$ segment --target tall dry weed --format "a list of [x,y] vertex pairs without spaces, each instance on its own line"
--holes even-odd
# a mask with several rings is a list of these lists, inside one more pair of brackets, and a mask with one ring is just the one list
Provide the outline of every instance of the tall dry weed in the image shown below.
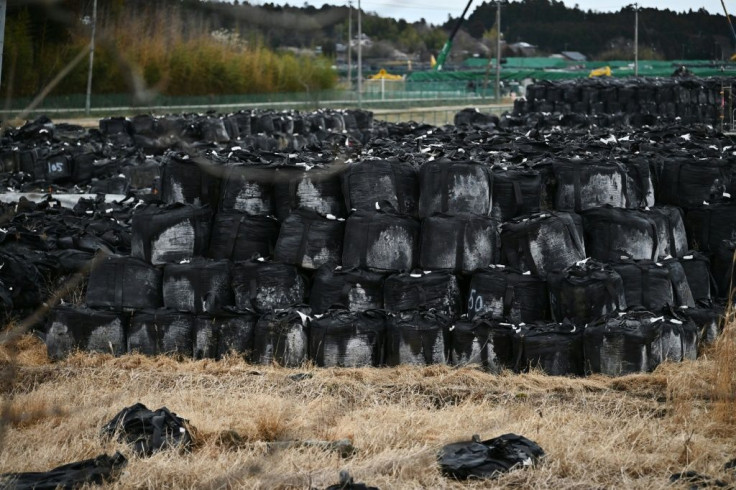
[[712,355],[713,357],[715,373],[713,391],[715,417],[721,422],[736,429],[736,308],[733,303],[732,296],[723,321],[723,331],[717,341]]

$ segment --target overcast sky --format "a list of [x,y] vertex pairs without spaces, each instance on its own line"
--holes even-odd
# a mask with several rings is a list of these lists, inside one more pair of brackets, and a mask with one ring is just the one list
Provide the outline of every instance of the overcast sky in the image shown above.
[[[361,0],[361,5],[364,11],[373,11],[385,17],[403,18],[408,21],[418,21],[421,17],[434,24],[439,24],[446,21],[449,13],[458,17],[466,4],[467,0],[448,1],[444,0]],[[679,11],[696,10],[703,8],[712,13],[719,14],[723,13],[720,0],[637,0],[641,7],[666,8]],[[611,0],[563,0],[570,8],[577,4],[582,10],[617,11],[624,6],[636,3],[635,1]],[[302,5],[304,0],[251,0],[252,4],[271,2],[281,4]],[[307,0],[308,3],[318,6],[325,4],[347,5],[348,0]],[[736,14],[736,0],[725,0],[730,15]],[[482,0],[475,0],[471,6],[470,12],[474,11],[474,6],[482,4]],[[357,0],[353,0],[353,5],[357,5]]]

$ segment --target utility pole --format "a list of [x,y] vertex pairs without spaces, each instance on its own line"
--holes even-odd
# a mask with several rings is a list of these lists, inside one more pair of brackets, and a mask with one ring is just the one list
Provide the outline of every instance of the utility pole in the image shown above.
[[86,98],[85,111],[86,115],[90,113],[91,101],[92,81],[94,58],[96,29],[97,11],[97,0],[93,0],[92,27],[91,39],[90,44],[89,63]]
[[5,21],[6,17],[6,10],[7,0],[0,0],[0,80],[2,75],[2,66],[4,47]]
[[638,76],[639,67],[638,58],[638,4],[635,4],[635,24],[634,47],[634,59],[635,57],[634,64],[635,76]]
[[348,30],[349,30],[348,37],[348,44],[347,48],[348,58],[348,84],[349,90],[352,90],[352,1],[350,0],[348,2],[349,7]]
[[499,0],[497,2],[497,17],[496,21],[497,29],[496,56],[496,68],[495,91],[495,95],[496,103],[499,104],[501,99],[500,94],[500,82],[501,38],[501,1]]
[[358,104],[359,108],[362,108],[362,37],[361,0],[358,0],[358,65],[357,81],[358,97]]

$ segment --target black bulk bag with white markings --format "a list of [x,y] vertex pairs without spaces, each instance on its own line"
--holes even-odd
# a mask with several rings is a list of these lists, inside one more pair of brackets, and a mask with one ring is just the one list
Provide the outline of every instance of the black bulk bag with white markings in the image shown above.
[[350,164],[342,175],[342,184],[347,210],[373,211],[378,203],[387,203],[399,213],[416,217],[418,211],[419,189],[418,176],[415,167],[408,163],[378,160],[367,160]]
[[567,268],[563,271],[550,274],[548,281],[552,317],[559,322],[567,320],[581,326],[613,312],[625,310],[627,305],[624,293],[623,282],[619,274],[608,265],[592,260],[586,260]]
[[234,304],[231,286],[230,264],[227,260],[213,261],[199,258],[186,263],[176,264],[168,264],[164,267],[163,278],[163,301],[166,308],[179,311],[193,313],[208,313],[219,312],[223,308]]
[[254,345],[251,361],[257,364],[268,365],[274,363],[286,367],[299,367],[308,360],[308,331],[307,316],[295,309],[277,311],[261,316],[255,326]]
[[481,321],[475,322],[463,319],[456,321],[450,329],[451,342],[450,357],[452,364],[456,366],[479,365],[485,370],[497,374],[501,372],[502,366],[497,356],[494,343],[494,333],[490,326],[488,321]]
[[202,142],[213,143],[225,143],[230,141],[231,137],[227,130],[224,121],[218,117],[207,117],[199,120],[199,135]]
[[84,307],[76,307],[65,305],[52,308],[45,337],[48,355],[52,359],[62,359],[77,349],[92,352],[120,355],[126,351],[126,334],[127,326],[126,319],[118,312],[94,310]]
[[206,358],[219,359],[227,355],[232,354],[247,358],[253,350],[255,325],[258,318],[253,314],[245,312],[225,312],[214,315],[197,315],[194,325],[193,354],[194,359],[202,359]]
[[654,262],[647,260],[634,261],[626,260],[610,265],[622,278],[627,308],[643,308],[649,311],[658,312],[668,306],[696,306],[684,271],[679,263],[674,258],[658,262]]
[[423,270],[445,270],[460,273],[468,273],[491,264],[499,263],[499,256],[500,240],[497,221],[491,218],[476,216],[448,216],[436,215],[422,220],[419,265]]
[[175,205],[164,207],[150,205],[135,212],[132,219],[131,242],[131,255],[157,265],[189,259],[204,255],[209,244],[211,212],[209,206],[197,207],[189,205]]
[[708,253],[715,253],[723,240],[732,240],[736,238],[736,201],[727,203],[714,204],[688,210],[685,220],[688,238],[692,249]]
[[659,259],[660,244],[657,224],[651,215],[636,210],[620,209],[607,207],[585,211],[582,216],[584,225],[586,249],[590,257],[606,262],[614,262],[626,257],[638,260],[648,259],[655,260]]
[[344,220],[324,218],[313,212],[305,211],[295,211],[282,223],[274,254],[274,260],[281,262],[295,265],[308,269],[315,270],[327,263],[341,263],[345,225]]
[[663,257],[669,256],[681,258],[688,250],[688,239],[684,223],[682,210],[673,206],[656,206],[639,212],[645,215],[649,216],[655,223],[659,236],[658,241],[659,243],[658,256]]
[[584,370],[583,327],[570,323],[540,323],[523,326],[514,338],[515,372],[525,372],[530,369],[539,368],[549,375],[566,376],[583,376]]
[[257,255],[266,258],[270,257],[273,253],[280,229],[279,223],[273,218],[262,216],[251,216],[238,212],[220,212],[215,215],[211,229],[208,256],[214,259],[228,259],[234,261],[247,260]]
[[352,312],[345,310],[330,310],[326,314],[310,320],[309,343],[310,358],[320,367],[377,367],[383,364],[383,353],[386,329],[386,314],[377,310],[370,310],[359,312]]
[[391,213],[358,211],[354,213],[347,219],[345,229],[345,239],[342,255],[342,265],[346,268],[363,268],[377,272],[395,272],[412,270],[418,261],[419,253],[420,223],[416,219]]
[[691,251],[678,260],[679,261],[685,273],[694,301],[711,301],[717,294],[717,287],[713,276],[711,273],[711,262],[706,255],[696,251]]
[[240,310],[249,310],[263,313],[286,308],[304,303],[306,295],[306,280],[294,265],[259,260],[253,260],[235,263],[231,272],[235,306]]
[[630,207],[636,208],[654,204],[653,199],[648,203],[645,195],[636,195],[642,193],[632,192],[628,187],[635,184],[637,188],[646,189],[652,187],[648,172],[643,176],[633,179],[625,165],[621,163],[610,162],[561,161],[553,163],[553,169],[557,183],[555,199],[555,209],[562,211],[574,211],[578,212],[607,205],[622,208]]
[[303,166],[280,167],[275,170],[274,179],[274,192],[276,207],[276,215],[279,220],[285,220],[293,210],[304,210],[316,212],[323,216],[331,215],[337,217],[347,216],[341,183],[341,175],[344,170],[342,165],[335,164],[327,166],[321,166],[307,169]]
[[107,308],[116,310],[131,309],[135,310],[142,309],[159,308],[163,306],[162,291],[162,274],[160,270],[140,259],[127,256],[108,256],[98,261],[90,272],[86,295],[86,305],[95,308]]
[[658,163],[657,174],[657,188],[656,198],[659,203],[685,207],[700,207],[704,202],[717,202],[724,199],[724,193],[728,194],[729,188],[734,177],[732,165],[724,160],[702,159],[664,159]]
[[330,307],[337,306],[353,311],[359,311],[377,309],[383,309],[383,287],[385,276],[381,274],[359,269],[352,269],[334,268],[328,264],[318,269],[314,276],[309,302],[313,313],[321,314],[327,311]]
[[467,313],[470,319],[477,317],[506,321],[517,324],[551,320],[548,289],[546,281],[537,276],[501,266],[496,266],[476,271],[471,278],[467,305]]
[[699,333],[700,342],[706,345],[712,345],[717,340],[722,328],[722,317],[726,306],[722,303],[716,303],[708,301],[701,301],[696,303],[696,307],[681,307],[676,310],[678,314],[687,318],[694,323]]
[[516,217],[540,212],[541,200],[541,177],[539,171],[532,169],[493,169],[493,177],[492,193],[493,199],[491,216],[500,221],[507,221]]
[[153,356],[161,354],[175,354],[187,357],[191,357],[193,353],[195,316],[190,314],[166,309],[144,310],[134,313],[131,321],[127,341],[128,353],[137,352],[144,355]]
[[461,214],[473,214],[485,216],[490,215],[492,207],[492,189],[493,175],[489,167],[477,163],[467,162],[454,162],[446,160],[426,162],[419,171],[420,192],[419,207],[419,216],[423,218],[439,213],[452,215]]
[[502,259],[507,265],[520,270],[529,271],[542,277],[551,271],[560,270],[585,258],[586,250],[582,236],[582,229],[580,217],[572,213],[551,212],[533,215],[527,218],[519,218],[503,224],[501,231],[501,253]]
[[236,211],[255,216],[264,216],[275,215],[275,205],[273,183],[275,170],[254,165],[242,164],[225,166],[220,192],[220,211]]
[[587,373],[600,373],[612,376],[617,376],[639,372],[653,371],[660,363],[667,359],[677,361],[687,358],[692,359],[696,353],[693,335],[697,338],[697,330],[692,322],[685,323],[673,317],[665,316],[658,316],[646,311],[633,311],[601,319],[587,326],[584,333],[585,364]]
[[716,250],[714,256],[712,269],[718,289],[718,295],[720,298],[733,299],[732,293],[736,287],[736,240],[723,240]]
[[169,154],[164,158],[161,175],[162,199],[166,204],[183,203],[197,206],[206,205],[216,207],[218,203],[220,179],[222,167],[216,165],[211,161],[201,157],[190,157],[186,155]]
[[461,306],[460,291],[456,277],[450,273],[440,272],[417,272],[397,274],[389,276],[384,283],[384,306],[387,311],[398,312],[423,309],[440,311],[452,317],[460,316]]
[[404,364],[413,365],[445,364],[447,360],[445,347],[449,347],[449,329],[451,325],[451,319],[441,313],[428,311],[414,311],[399,314],[388,318],[385,355],[385,363],[389,366],[396,366]]

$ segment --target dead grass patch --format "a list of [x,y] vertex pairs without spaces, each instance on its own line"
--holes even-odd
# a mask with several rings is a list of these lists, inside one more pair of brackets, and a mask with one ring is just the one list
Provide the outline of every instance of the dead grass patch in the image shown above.
[[[0,449],[0,472],[40,470],[119,449],[130,453],[123,445],[99,440],[99,428],[124,407],[139,401],[154,409],[165,405],[196,427],[196,446],[190,454],[168,452],[146,459],[132,458],[122,478],[111,488],[322,488],[337,481],[338,472],[345,468],[358,480],[383,488],[420,489],[543,488],[666,488],[670,474],[690,469],[735,483],[721,466],[736,454],[734,439],[733,399],[723,395],[733,386],[733,331],[729,330],[713,351],[696,362],[662,365],[655,373],[622,377],[558,378],[539,373],[490,375],[476,369],[442,366],[375,369],[318,369],[308,365],[298,369],[251,365],[234,356],[221,361],[178,361],[165,357],[90,355],[79,352],[62,362],[50,363],[39,355],[39,342],[29,338],[19,340],[12,354],[17,362],[11,387],[0,396],[9,408]],[[547,452],[546,462],[536,469],[508,474],[494,482],[457,483],[441,476],[434,461],[440,446],[478,434],[490,437],[513,431],[537,441]],[[334,451],[286,442],[349,439],[358,451],[347,459]]]

